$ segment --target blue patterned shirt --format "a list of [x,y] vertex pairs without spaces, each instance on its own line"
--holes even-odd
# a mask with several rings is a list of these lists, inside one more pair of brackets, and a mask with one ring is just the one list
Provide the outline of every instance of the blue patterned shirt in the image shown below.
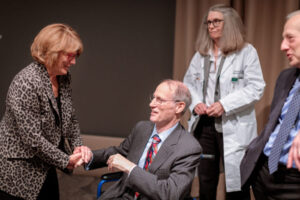
[[[286,99],[279,118],[279,122],[272,133],[271,134],[267,143],[264,148],[264,154],[269,157],[273,144],[277,136],[282,123],[285,115],[287,113],[288,107],[285,105],[290,102],[293,97],[295,91],[300,87],[300,82],[298,77],[289,93],[288,97]],[[287,163],[289,150],[295,137],[300,129],[300,113],[299,111],[298,116],[298,117],[295,124],[291,130],[291,131],[284,146],[280,156],[279,163],[286,165]],[[292,167],[296,168],[296,166],[294,162]]]

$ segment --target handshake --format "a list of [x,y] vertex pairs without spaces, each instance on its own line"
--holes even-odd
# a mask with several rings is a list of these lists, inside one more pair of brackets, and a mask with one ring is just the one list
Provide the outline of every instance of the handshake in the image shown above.
[[[71,170],[84,164],[88,164],[91,160],[93,156],[93,154],[89,148],[85,146],[79,146],[74,149],[73,154],[69,156],[69,162],[67,166],[67,169]],[[128,173],[130,173],[132,169],[137,165],[118,153],[117,154],[111,155],[108,159],[106,163],[109,171],[122,171]]]
[[74,149],[73,154],[69,156],[69,162],[67,166],[67,169],[72,170],[77,167],[81,166],[81,165],[89,163],[92,157],[92,153],[90,149],[86,146],[79,146]]

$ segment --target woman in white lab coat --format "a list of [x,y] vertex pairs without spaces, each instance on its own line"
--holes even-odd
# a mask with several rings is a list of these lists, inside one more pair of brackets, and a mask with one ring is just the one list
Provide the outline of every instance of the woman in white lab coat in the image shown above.
[[198,170],[200,189],[200,199],[203,200],[207,199],[211,200],[216,199],[216,192],[220,170],[220,166],[224,166],[226,185],[226,199],[250,199],[249,191],[241,191],[240,180],[240,162],[250,141],[257,136],[257,125],[254,104],[262,97],[265,85],[258,56],[254,47],[250,44],[245,42],[244,35],[244,28],[241,19],[237,13],[233,8],[222,5],[216,5],[210,8],[201,25],[196,46],[197,50],[191,61],[184,78],[184,82],[190,89],[192,96],[192,103],[190,107],[192,114],[189,124],[189,128],[193,131],[194,135],[199,141],[203,149],[203,155]]

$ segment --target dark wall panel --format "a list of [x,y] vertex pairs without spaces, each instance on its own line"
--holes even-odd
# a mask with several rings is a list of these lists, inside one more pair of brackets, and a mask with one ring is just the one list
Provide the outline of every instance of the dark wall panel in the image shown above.
[[4,115],[6,94],[10,83],[15,74],[32,61],[30,54],[30,46],[35,36],[41,28],[49,24],[59,22],[68,24],[78,31],[84,43],[84,51],[71,71],[72,75],[73,96],[77,115],[80,121],[81,128],[83,133],[125,137],[137,121],[148,119],[149,111],[149,98],[159,81],[172,76],[175,9],[175,0],[156,1],[152,0],[138,0],[134,1],[124,0],[113,0],[99,1],[87,0],[83,1],[69,0],[53,0],[49,1],[35,0],[2,0],[0,4],[0,50],[0,117]]

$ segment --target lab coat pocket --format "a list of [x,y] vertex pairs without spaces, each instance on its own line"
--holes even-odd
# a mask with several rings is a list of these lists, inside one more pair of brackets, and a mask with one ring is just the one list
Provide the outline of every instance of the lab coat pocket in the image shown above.
[[239,122],[236,128],[236,140],[241,148],[246,148],[249,144],[256,136],[257,135],[252,133],[256,133],[256,125],[255,123],[243,122]]
[[193,79],[195,84],[194,84],[197,90],[197,92],[201,92],[202,91],[204,79],[203,78],[201,75],[201,73],[195,72],[197,73],[193,73]]

